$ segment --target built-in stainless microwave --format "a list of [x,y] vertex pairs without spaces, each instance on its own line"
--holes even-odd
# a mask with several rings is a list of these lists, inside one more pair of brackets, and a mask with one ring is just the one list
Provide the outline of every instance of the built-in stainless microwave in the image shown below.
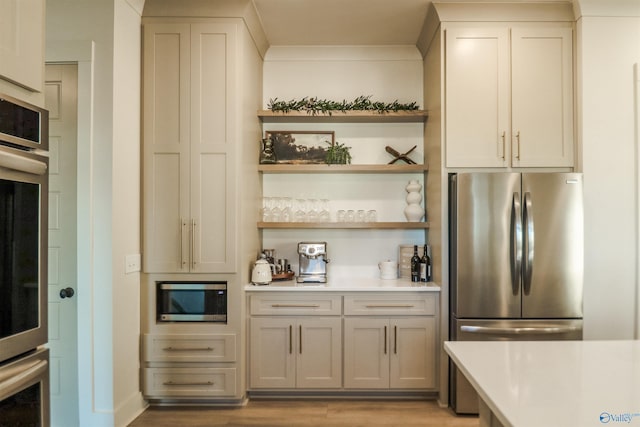
[[227,322],[227,282],[184,282],[156,282],[157,321],[162,322]]
[[48,119],[49,115],[47,110],[0,93],[0,141],[1,143],[24,149],[35,149],[48,150],[49,145],[48,136]]

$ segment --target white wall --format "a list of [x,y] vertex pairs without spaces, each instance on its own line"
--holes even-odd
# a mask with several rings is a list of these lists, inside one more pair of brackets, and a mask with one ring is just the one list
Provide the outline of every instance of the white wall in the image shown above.
[[[360,95],[369,96],[374,101],[410,103],[414,101],[423,107],[423,74],[422,57],[415,46],[356,47],[350,46],[285,47],[275,46],[270,48],[265,56],[263,82],[264,86],[263,99],[265,109],[271,99],[288,100],[309,97],[339,101],[351,101]],[[263,176],[264,196],[285,196],[297,198],[328,198],[333,222],[337,209],[377,209],[379,221],[404,221],[405,187],[409,179],[418,179],[424,184],[422,174],[402,175],[344,175],[285,174]],[[425,239],[424,231],[406,230],[402,231],[388,230],[374,232],[363,230],[263,230],[263,247],[276,249],[276,257],[289,259],[295,272],[298,268],[297,241],[327,241],[329,258],[329,274],[333,277],[379,277],[377,262],[389,259],[398,260],[398,244],[422,244]],[[423,123],[398,124],[341,123],[285,124],[264,124],[264,130],[298,130],[335,131],[335,140],[351,147],[354,164],[385,164],[393,158],[383,149],[387,144],[403,152],[417,145],[410,157],[419,163],[423,162]]]
[[[578,129],[582,147],[582,160],[585,179],[585,260],[584,331],[585,339],[628,339],[634,336],[638,287],[637,266],[638,223],[637,148],[636,122],[637,116],[634,107],[634,64],[640,62],[640,2],[617,0],[607,3],[607,8],[600,2],[582,0],[577,20],[578,102]],[[610,12],[618,16],[607,16]]]
[[144,408],[139,381],[140,291],[140,272],[125,273],[125,256],[141,253],[140,208],[141,150],[140,146],[141,108],[140,104],[141,82],[141,21],[142,1],[114,0],[113,98],[112,187],[112,268],[113,279],[111,295],[112,301],[111,310],[113,314],[113,396],[114,426],[125,426]]
[[139,345],[137,339],[139,324],[139,274],[124,276],[124,254],[139,253],[139,179],[140,17],[143,0],[96,0],[89,2],[78,0],[47,0],[47,59],[79,63],[78,212],[78,333],[80,425],[93,427],[124,425],[143,409],[138,384]]

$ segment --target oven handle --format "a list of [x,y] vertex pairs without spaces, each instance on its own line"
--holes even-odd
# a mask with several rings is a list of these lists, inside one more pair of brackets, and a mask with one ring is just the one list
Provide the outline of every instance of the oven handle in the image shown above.
[[0,383],[0,401],[15,394],[33,383],[35,379],[44,375],[45,375],[48,367],[48,360],[41,360],[35,363],[31,363],[24,366],[17,366],[8,372],[8,373],[12,375]]
[[47,170],[47,164],[41,161],[24,157],[19,155],[3,151],[0,151],[0,167],[38,175],[45,175]]

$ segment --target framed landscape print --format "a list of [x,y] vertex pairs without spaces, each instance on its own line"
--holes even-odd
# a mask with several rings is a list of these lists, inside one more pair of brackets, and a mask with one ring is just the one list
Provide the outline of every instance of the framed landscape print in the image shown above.
[[281,164],[324,164],[328,148],[332,146],[335,142],[335,133],[332,131],[265,131],[265,138],[271,138],[276,159],[276,163]]

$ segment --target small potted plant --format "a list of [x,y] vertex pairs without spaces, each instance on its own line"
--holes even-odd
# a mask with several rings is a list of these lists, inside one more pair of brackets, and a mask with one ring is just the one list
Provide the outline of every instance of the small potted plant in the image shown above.
[[342,144],[337,141],[333,144],[328,141],[324,141],[331,145],[327,150],[325,161],[328,164],[351,164],[352,157],[349,151],[351,147],[348,147]]

